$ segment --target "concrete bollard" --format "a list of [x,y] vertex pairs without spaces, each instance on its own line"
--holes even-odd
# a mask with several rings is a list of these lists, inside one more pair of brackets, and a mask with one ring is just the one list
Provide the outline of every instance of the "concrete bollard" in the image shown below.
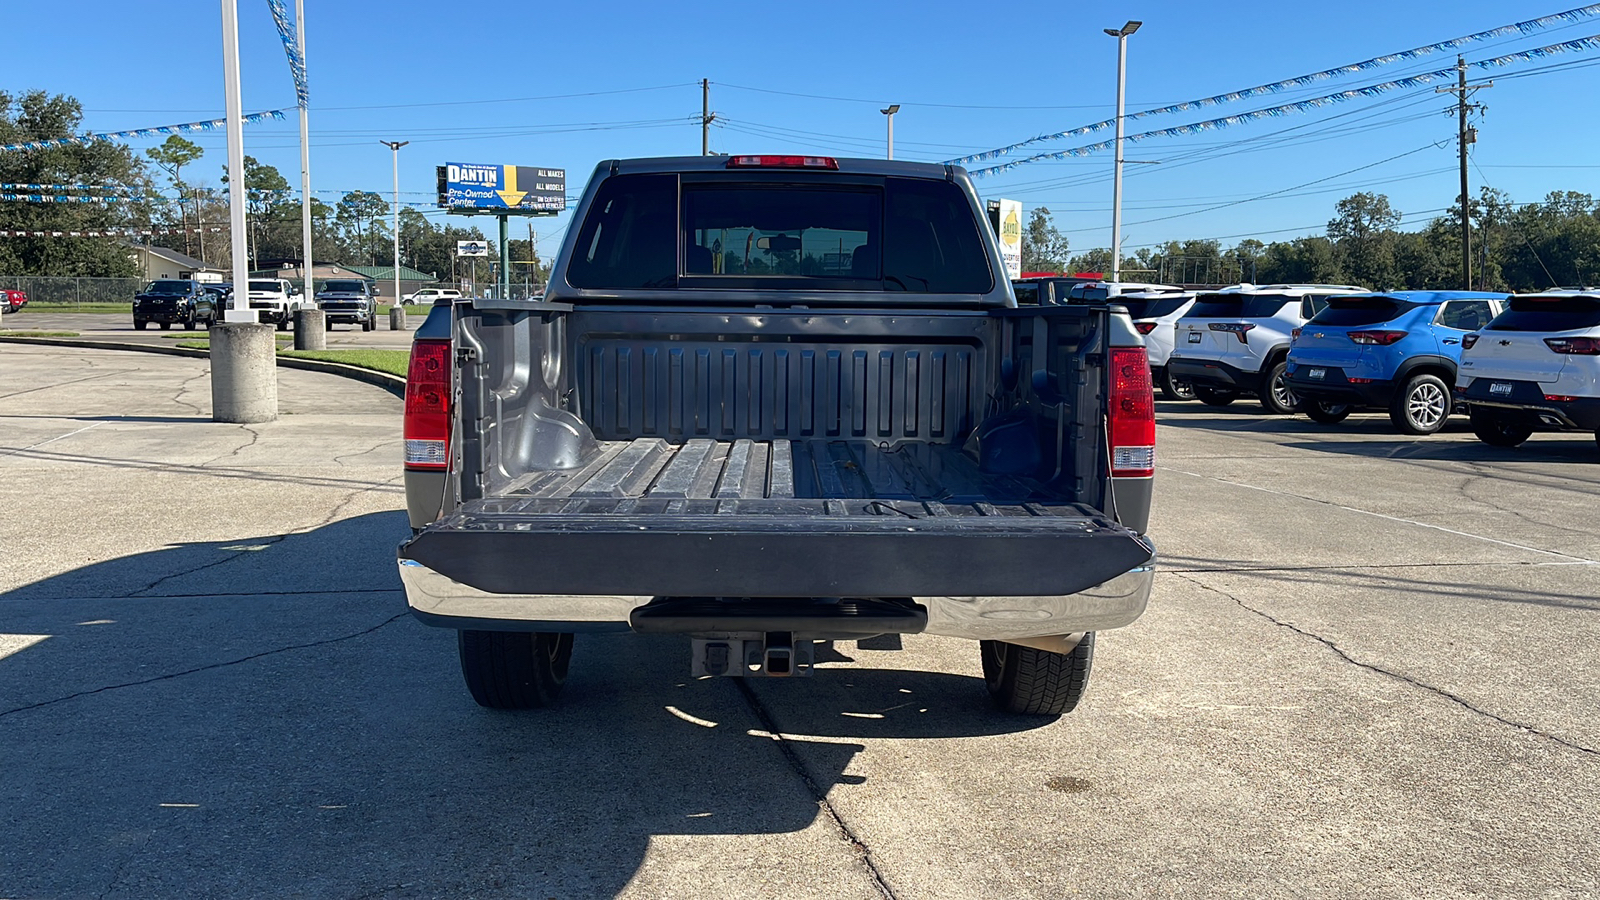
[[210,331],[213,420],[217,422],[248,424],[274,421],[278,413],[274,329],[273,325],[224,322]]
[[325,314],[322,310],[313,308],[302,308],[295,313],[294,330],[294,350],[326,350],[326,337]]
[[405,309],[398,305],[391,308],[389,312],[389,326],[391,331],[405,331],[407,328],[407,318]]

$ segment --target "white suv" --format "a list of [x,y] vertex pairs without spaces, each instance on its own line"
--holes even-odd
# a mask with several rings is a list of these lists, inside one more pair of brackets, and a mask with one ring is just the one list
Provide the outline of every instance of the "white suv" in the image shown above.
[[1192,307],[1176,324],[1173,347],[1166,366],[1168,378],[1192,385],[1196,397],[1208,405],[1225,406],[1244,393],[1256,394],[1269,413],[1291,414],[1299,404],[1284,378],[1286,359],[1293,332],[1325,307],[1329,296],[1365,292],[1363,288],[1341,285],[1306,284],[1238,285],[1198,295]]
[[1526,440],[1538,426],[1594,432],[1600,443],[1600,291],[1553,291],[1544,293],[1511,297],[1508,308],[1476,333],[1465,335],[1455,391],[1458,399],[1469,405],[1472,428],[1481,440],[1496,447],[1514,447]]
[[454,300],[461,298],[460,290],[436,288],[423,288],[404,297],[402,303],[407,306],[415,304],[432,304],[436,301],[442,299]]
[[1153,380],[1164,398],[1170,400],[1192,400],[1195,396],[1193,387],[1187,382],[1174,379],[1168,368],[1168,361],[1173,350],[1177,322],[1188,314],[1197,296],[1195,292],[1164,287],[1160,289],[1130,291],[1114,297],[1110,302],[1126,306],[1135,327],[1144,337]]
[[249,308],[258,310],[261,322],[274,323],[279,331],[287,330],[294,317],[294,313],[303,307],[302,293],[287,280],[253,278],[248,281],[247,292]]

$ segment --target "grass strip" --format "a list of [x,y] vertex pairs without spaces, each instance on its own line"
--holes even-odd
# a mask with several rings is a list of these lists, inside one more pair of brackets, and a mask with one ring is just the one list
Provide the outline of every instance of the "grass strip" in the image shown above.
[[406,377],[410,353],[406,350],[359,348],[314,351],[281,349],[279,355],[288,357],[340,363]]

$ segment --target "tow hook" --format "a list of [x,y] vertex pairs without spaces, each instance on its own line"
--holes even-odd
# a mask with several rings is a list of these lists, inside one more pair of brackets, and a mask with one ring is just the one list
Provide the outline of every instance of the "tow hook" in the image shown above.
[[815,639],[786,632],[746,632],[696,636],[692,638],[692,675],[697,676],[774,677],[802,677],[810,675],[813,667]]

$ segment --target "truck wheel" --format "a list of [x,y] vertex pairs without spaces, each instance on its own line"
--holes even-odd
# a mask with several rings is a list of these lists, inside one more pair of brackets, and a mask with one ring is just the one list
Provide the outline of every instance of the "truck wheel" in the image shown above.
[[167,321],[162,321],[160,324],[161,330],[170,330],[171,323]]
[[1167,369],[1163,368],[1158,383],[1164,399],[1184,401],[1195,399],[1196,393],[1195,387],[1187,382],[1175,380]]
[[1302,402],[1300,411],[1305,413],[1309,418],[1318,423],[1331,425],[1339,423],[1349,416],[1352,410],[1351,405],[1334,403],[1326,401],[1308,399]]
[[1095,637],[1090,631],[1069,654],[1060,654],[992,640],[980,641],[986,687],[994,703],[1005,711],[1020,714],[1058,716],[1073,711],[1080,701],[1089,681]]
[[480,706],[495,709],[523,709],[547,706],[555,700],[566,680],[571,656],[573,637],[570,633],[459,630],[458,646],[461,669],[469,691]]
[[1423,373],[1408,379],[1401,390],[1394,395],[1390,403],[1389,414],[1394,427],[1403,434],[1416,435],[1431,435],[1442,429],[1451,412],[1451,392],[1441,379],[1434,375]]
[[1280,415],[1289,415],[1297,411],[1301,403],[1294,394],[1286,379],[1287,362],[1281,360],[1268,369],[1259,394],[1260,402],[1269,413]]
[[325,318],[325,331],[330,333],[333,329],[333,323],[331,319]]
[[1238,395],[1237,391],[1215,388],[1199,385],[1193,385],[1194,396],[1207,406],[1224,407],[1234,402]]
[[134,320],[134,328],[137,330],[146,330],[149,322],[145,320]]
[[1470,415],[1471,426],[1476,436],[1485,443],[1495,447],[1513,448],[1526,441],[1532,435],[1533,427],[1520,424],[1486,409],[1473,408]]

